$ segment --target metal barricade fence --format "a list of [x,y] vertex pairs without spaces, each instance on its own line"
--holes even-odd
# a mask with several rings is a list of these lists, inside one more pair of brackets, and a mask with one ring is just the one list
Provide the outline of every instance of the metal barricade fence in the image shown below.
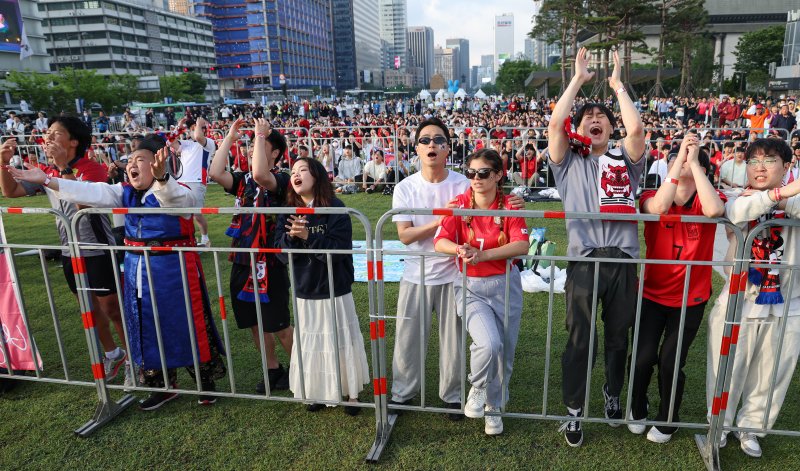
[[[274,396],[270,390],[263,336],[259,336],[259,345],[262,375],[266,391],[266,395],[246,394],[237,391],[231,344],[220,270],[219,253],[244,253],[249,254],[252,280],[258,280],[256,254],[288,254],[288,269],[293,310],[297,319],[293,254],[326,254],[330,292],[331,312],[336,312],[333,288],[332,255],[365,253],[370,270],[373,265],[372,235],[369,220],[358,211],[348,208],[88,208],[80,211],[71,221],[75,228],[81,218],[91,214],[154,215],[162,214],[177,215],[215,214],[322,215],[344,214],[357,219],[364,227],[367,243],[365,251],[268,248],[239,249],[229,248],[177,247],[146,245],[142,247],[102,246],[75,243],[77,264],[83,263],[80,250],[109,250],[112,256],[118,292],[122,292],[117,254],[134,251],[141,253],[149,291],[161,369],[164,379],[164,387],[148,387],[136,382],[134,386],[109,385],[101,373],[96,378],[104,409],[100,417],[95,419],[100,425],[114,417],[115,411],[107,399],[108,389],[124,388],[129,391],[164,392],[233,398],[261,399],[288,402],[312,402],[333,405],[345,405],[376,409],[376,430],[381,431],[380,405],[385,399],[385,381],[379,373],[377,334],[377,324],[372,320],[375,307],[373,295],[374,280],[369,279],[368,290],[374,402],[346,402],[341,399],[342,390],[339,352],[340,338],[335,314],[332,318],[335,348],[337,352],[336,371],[339,393],[339,401],[321,400],[307,398],[303,380],[305,373],[303,368],[300,324],[295,322],[293,349],[297,349],[300,361],[291,368],[299,368],[301,398]],[[182,289],[186,309],[194,371],[199,372],[199,349],[190,305],[186,253],[212,252],[221,320],[230,391],[203,391],[198,376],[195,389],[184,389],[171,387],[165,355],[163,329],[151,273],[151,257],[176,253],[180,265]],[[260,303],[255,303],[259,331],[264,332]],[[91,315],[91,304],[88,297],[83,297],[83,311]],[[85,270],[76,271],[76,276],[85,287],[87,281]],[[130,335],[126,326],[124,343],[130,351]],[[120,308],[124,317],[129,315],[120,299]]]
[[[675,265],[676,260],[603,258],[535,255],[528,255],[516,258],[551,262],[550,273],[541,413],[508,412],[504,405],[499,415],[503,417],[564,422],[573,419],[566,415],[554,414],[548,410],[549,382],[553,335],[555,262],[590,261],[594,264],[594,276],[591,318],[584,404],[580,421],[589,423],[657,425],[715,430],[712,425],[710,429],[705,416],[699,422],[673,421],[679,367],[673,371],[671,396],[660,400],[669,400],[669,417],[667,421],[645,420],[630,421],[632,390],[637,351],[643,294],[643,283],[639,282],[635,322],[632,327],[633,341],[627,391],[628,403],[624,409],[625,419],[607,419],[602,414],[593,417],[590,413],[593,356],[597,332],[599,267],[601,263],[611,263],[640,265],[639,280],[643,280],[645,265]],[[383,242],[383,228],[396,215],[471,216],[507,216],[531,219],[580,219],[584,220],[708,224],[723,225],[734,234],[737,245],[737,253],[741,253],[744,237],[740,229],[725,219],[710,219],[699,216],[633,214],[629,215],[526,210],[514,211],[447,209],[420,209],[398,208],[385,213],[378,222],[375,233],[378,321],[384,322],[395,317],[387,315],[383,274],[383,257],[389,255],[416,256],[423,260],[427,257],[453,257],[442,253],[385,250]],[[421,402],[419,406],[393,404],[389,407],[381,403],[382,424],[385,428],[382,434],[382,450],[387,445],[396,421],[396,415],[392,411],[421,411],[439,413],[454,413],[451,409],[427,406],[425,398],[425,339],[420,346],[420,394]],[[683,342],[683,333],[686,317],[686,302],[692,268],[703,266],[732,267],[731,286],[737,287],[741,278],[741,259],[733,261],[680,261],[687,267],[683,288],[683,306],[681,310],[679,344]],[[466,402],[466,324],[462,322],[461,332],[460,373],[461,382],[460,395],[462,410]],[[504,315],[504,338],[508,340],[508,284],[506,284]],[[391,361],[384,344],[379,344],[383,368]],[[738,290],[731,289],[728,304],[730,309],[736,305]],[[724,370],[728,353],[724,346],[720,360],[720,369]],[[430,310],[423,295],[419,301],[421,311],[427,314]],[[505,375],[501,374],[500,390],[507,394]],[[424,261],[420,266],[421,285],[425,285]],[[679,366],[681,350],[677,348],[675,364]],[[420,332],[424,331],[424,316],[420,314]],[[465,270],[461,278],[453,283],[466,283]],[[506,261],[506,280],[509,275],[510,261]],[[466,303],[466,297],[455,302]]]
[[[729,283],[729,292],[735,301],[729,301],[727,310],[724,317],[725,327],[722,333],[720,356],[710,413],[711,419],[710,428],[706,436],[700,435],[694,436],[708,471],[717,471],[721,469],[719,453],[722,437],[730,432],[769,434],[800,437],[800,430],[775,429],[769,424],[781,361],[785,361],[782,355],[786,339],[786,330],[789,317],[790,301],[793,297],[794,277],[800,268],[790,263],[778,262],[768,260],[761,262],[752,259],[747,247],[753,247],[756,238],[763,232],[777,227],[784,228],[800,228],[800,221],[792,219],[771,219],[755,225],[748,234],[736,257],[736,264]],[[749,272],[751,268],[788,271],[789,276],[783,279],[779,288],[784,297],[778,318],[777,337],[764,342],[771,344],[775,343],[774,358],[770,361],[769,386],[763,415],[753,420],[761,422],[761,427],[744,427],[738,424],[738,417],[733,417],[737,424],[725,425],[725,416],[730,409],[737,410],[743,388],[741,384],[735,384],[739,391],[730,402],[729,397],[734,381],[748,381],[742,378],[735,378],[733,372],[742,329],[756,321],[743,319],[743,311]],[[744,361],[748,362],[747,368],[755,368],[748,363],[752,360],[746,351]],[[786,290],[786,279],[791,280]],[[796,360],[796,352],[791,352],[789,359],[793,354]],[[763,323],[775,323],[775,319]],[[795,367],[788,374],[793,375]],[[748,332],[751,337],[755,332]]]
[[[30,349],[31,357],[35,365],[34,377],[15,373],[13,368],[7,368],[5,373],[0,373],[0,378],[84,386],[96,386],[100,403],[93,419],[75,432],[81,435],[89,434],[98,424],[97,419],[109,414],[115,414],[131,404],[126,398],[117,403],[110,400],[106,391],[97,380],[104,375],[102,356],[96,334],[94,318],[91,312],[83,308],[88,294],[85,286],[78,284],[77,294],[81,308],[81,317],[89,354],[92,376],[90,381],[78,379],[70,366],[70,359],[74,360],[75,353],[69,351],[65,341],[70,325],[63,328],[59,315],[52,282],[49,277],[45,251],[52,250],[64,251],[68,249],[72,255],[75,248],[58,245],[27,244],[11,243],[3,238],[1,246],[7,261],[10,277],[13,287],[13,296],[17,301],[23,324],[27,332],[23,339],[15,338],[9,328],[0,322],[0,327],[4,333],[0,335],[0,352],[4,359],[10,359],[10,346],[20,348],[17,342],[22,341],[25,347]],[[63,377],[48,376],[46,372],[52,368],[37,364],[44,357],[50,358],[50,355],[41,351],[39,345],[53,343],[50,339],[45,340],[45,332],[31,324],[34,319],[36,325],[47,317],[43,314],[29,312],[27,303],[23,295],[27,291],[26,284],[29,280],[21,280],[17,266],[16,255],[11,252],[16,249],[26,249],[38,256],[43,277],[43,285],[54,332],[54,338],[63,372]],[[72,227],[64,214],[54,209],[0,207],[0,227],[7,214],[42,215],[53,215],[59,222],[72,240]],[[85,269],[85,265],[73,259],[73,271],[77,274]],[[35,342],[38,335],[40,343]]]
[[[379,148],[383,153],[387,172],[394,169],[392,176],[388,177],[384,174],[380,185],[394,185],[402,178],[397,169],[408,168],[408,162],[398,151],[397,147],[398,139],[392,126],[351,125],[353,126],[314,126],[308,131],[311,136],[319,133],[319,137],[312,137],[308,141],[312,155],[323,163],[328,171],[334,175],[334,182],[338,185],[355,184],[359,187],[370,185],[366,182],[362,182],[364,166],[372,160],[372,151]],[[345,146],[352,146],[353,158],[361,158],[363,163],[362,173],[357,174],[354,182],[348,182],[338,177],[338,169]],[[328,160],[323,161],[322,146],[328,144]],[[348,138],[343,136],[346,131]]]

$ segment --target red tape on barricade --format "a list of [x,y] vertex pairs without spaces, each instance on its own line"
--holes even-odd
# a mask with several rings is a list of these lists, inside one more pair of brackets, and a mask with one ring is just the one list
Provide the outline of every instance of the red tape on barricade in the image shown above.
[[219,214],[219,208],[201,208],[201,214]]
[[282,253],[282,249],[278,248],[261,248],[257,250],[260,253],[271,253],[273,254]]
[[728,397],[728,393],[727,391],[722,393],[720,401],[720,411],[725,411],[727,407]]
[[452,216],[453,214],[453,210],[448,208],[436,208],[432,210],[432,214],[434,215],[443,216]]
[[376,271],[377,271],[376,275],[376,279],[380,281],[384,279],[383,266],[383,262],[379,260],[380,261],[376,261]]
[[734,345],[738,343],[738,338],[740,327],[740,325],[736,324],[732,326],[731,337],[731,341],[729,342],[733,345]]
[[129,208],[112,208],[112,214],[128,214],[129,212]]
[[71,260],[74,275],[75,274],[85,274],[86,272],[85,259],[82,257],[73,257]]
[[370,321],[370,339],[373,341],[377,339],[377,331],[376,324],[373,320],[371,323]]
[[727,336],[723,336],[722,341],[720,352],[721,357],[722,356],[726,356],[729,354],[731,337]]
[[82,321],[83,323],[84,329],[88,329],[93,328],[95,327],[94,318],[92,311],[88,311],[81,314]]
[[296,207],[296,213],[299,214],[315,214],[315,208],[302,207],[298,207],[297,209]]
[[719,397],[714,397],[713,401],[712,402],[712,409],[711,413],[713,417],[719,415],[721,402],[721,398]]
[[382,395],[385,395],[387,392],[387,381],[385,377],[381,377],[380,380],[380,391]]
[[94,363],[96,364],[92,364],[92,370],[94,378],[95,379],[104,379],[105,377],[104,367],[102,363]]
[[372,281],[374,277],[374,263],[372,260],[368,260],[367,263],[367,275],[368,281]]
[[381,338],[385,338],[385,321],[383,320],[379,320],[378,323],[378,337]]
[[565,217],[565,212],[555,211],[544,211],[544,218],[553,219],[564,219]]
[[164,247],[155,246],[151,247],[151,250],[157,252],[169,252],[173,251],[173,247]]
[[6,209],[9,214],[23,214],[24,210],[24,208],[18,207],[10,207]]
[[731,275],[729,287],[729,294],[734,294],[738,293],[740,284],[740,280],[741,274],[737,273],[731,273]]
[[380,391],[380,382],[378,378],[375,378],[373,381],[373,385],[374,395],[377,396],[381,394]]
[[222,320],[226,320],[227,316],[226,311],[225,300],[224,296],[219,296],[220,315]]

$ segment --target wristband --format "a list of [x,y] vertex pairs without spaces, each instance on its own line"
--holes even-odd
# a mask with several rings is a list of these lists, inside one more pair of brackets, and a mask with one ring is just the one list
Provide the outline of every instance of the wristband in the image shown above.
[[165,172],[164,174],[165,175],[160,178],[154,177],[154,181],[155,180],[161,183],[164,183],[168,181],[170,175],[169,172]]
[[255,136],[258,137],[266,139],[266,135],[263,133],[256,133]]
[[620,93],[627,92],[623,84],[622,86],[615,90],[615,91],[618,96]]
[[43,183],[43,186],[48,187],[52,179],[48,174],[47,176],[46,174],[45,179]]
[[774,197],[776,202],[782,201],[780,200],[782,199],[781,196],[780,189],[776,187],[774,190]]
[[677,185],[679,184],[679,179],[669,177],[665,179],[664,183],[671,183]]

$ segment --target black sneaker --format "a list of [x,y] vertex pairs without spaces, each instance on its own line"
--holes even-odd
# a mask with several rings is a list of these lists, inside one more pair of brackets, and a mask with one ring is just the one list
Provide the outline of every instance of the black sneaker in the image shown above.
[[308,404],[305,409],[309,412],[316,412],[322,410],[325,406],[324,404],[318,403],[311,403],[313,404]]
[[[620,407],[620,400],[619,396],[611,396],[608,392],[608,388],[606,383],[602,389],[605,402],[604,412],[607,419],[622,419],[622,411]],[[610,426],[614,428],[618,427],[621,424],[617,423],[610,424]]]
[[374,192],[374,188],[370,187],[366,189],[366,193],[370,194]]
[[[559,432],[564,432],[566,441],[570,447],[580,447],[583,441],[583,433],[581,427],[581,422],[578,420],[569,420],[571,421],[564,422],[559,429]],[[582,415],[582,409],[579,409],[575,415],[568,411],[569,416],[577,418]]]
[[[139,401],[139,409],[145,411],[156,410],[166,403],[178,397],[178,394],[174,392],[151,392],[146,399]],[[174,388],[177,386],[173,384],[172,387]]]
[[255,389],[256,393],[257,394],[261,395],[265,395],[266,393],[266,389],[264,381],[262,380],[257,384]]
[[[208,395],[198,395],[198,404],[203,405],[214,405],[217,401],[217,397]],[[214,380],[209,382],[203,383],[201,387],[203,391],[216,392]]]
[[[268,377],[271,391],[288,390],[289,388],[289,376],[288,372],[281,363],[277,368],[271,369],[268,370]],[[264,391],[259,394],[263,394],[266,392]]]
[[359,415],[361,411],[361,407],[351,406],[344,406],[343,409],[345,414],[349,415],[350,416],[355,416]]
[[[390,399],[388,404],[389,406],[394,405],[400,405],[402,406],[407,405],[411,402],[409,401],[396,401],[392,399]],[[398,416],[403,414],[403,410],[401,409],[393,409],[389,408],[388,412],[389,416],[393,414]]]
[[461,412],[461,403],[446,403],[445,406],[446,408],[454,410],[458,412],[448,413],[447,418],[451,421],[459,421],[463,420],[464,416]]

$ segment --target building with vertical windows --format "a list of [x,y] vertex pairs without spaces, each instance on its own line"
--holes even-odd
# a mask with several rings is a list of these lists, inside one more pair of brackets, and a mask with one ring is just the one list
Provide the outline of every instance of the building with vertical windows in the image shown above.
[[446,47],[452,49],[457,57],[457,67],[454,73],[454,79],[459,80],[462,87],[466,89],[469,85],[470,73],[469,46],[469,41],[466,39],[460,38],[446,39]]
[[454,49],[438,47],[434,49],[434,73],[442,76],[445,81],[457,80],[456,75],[459,65],[458,61],[459,57]]
[[[29,70],[39,72],[50,72],[50,65],[45,37],[42,27],[42,16],[34,1],[22,0],[17,3],[19,10],[6,15],[7,29],[0,37],[4,39],[3,43],[0,47],[0,72]],[[20,61],[20,52],[21,32],[23,23],[31,55]],[[3,73],[0,77],[4,77]]]
[[485,83],[489,83],[493,82],[495,78],[494,69],[494,55],[481,55],[481,65],[477,72],[477,87]]
[[787,12],[787,19],[782,58],[780,66],[776,67],[774,78],[770,80],[768,86],[769,90],[780,93],[789,94],[796,94],[800,88],[800,8]]
[[189,17],[158,8],[164,2],[142,1],[103,0],[83,1],[41,0],[37,3],[50,60],[50,70],[55,71],[67,67],[97,70],[100,75],[129,74],[142,77],[179,74],[189,71],[196,72],[207,81],[206,98],[210,100],[219,98],[219,85],[215,68],[214,46],[211,25],[207,20]]
[[427,87],[430,81],[430,77],[434,74],[434,34],[432,28],[425,26],[408,27],[407,42],[409,50],[409,66],[419,68],[423,70],[421,83],[415,85]]
[[381,39],[386,42],[386,47],[384,52],[385,62],[388,62],[387,68],[405,69],[408,66],[407,57],[408,48],[407,43],[407,4],[406,0],[379,0],[379,19]]
[[494,31],[494,72],[495,76],[499,72],[500,68],[505,61],[513,60],[514,56],[514,18],[513,14],[509,13],[504,15],[495,16]]
[[335,68],[332,26],[332,6],[330,0],[273,0],[267,1],[193,0],[192,8],[196,16],[210,20],[212,27],[221,90],[224,96],[244,98],[258,95],[262,92],[282,88],[281,79],[282,75],[287,89],[317,88],[324,90],[335,86]]

